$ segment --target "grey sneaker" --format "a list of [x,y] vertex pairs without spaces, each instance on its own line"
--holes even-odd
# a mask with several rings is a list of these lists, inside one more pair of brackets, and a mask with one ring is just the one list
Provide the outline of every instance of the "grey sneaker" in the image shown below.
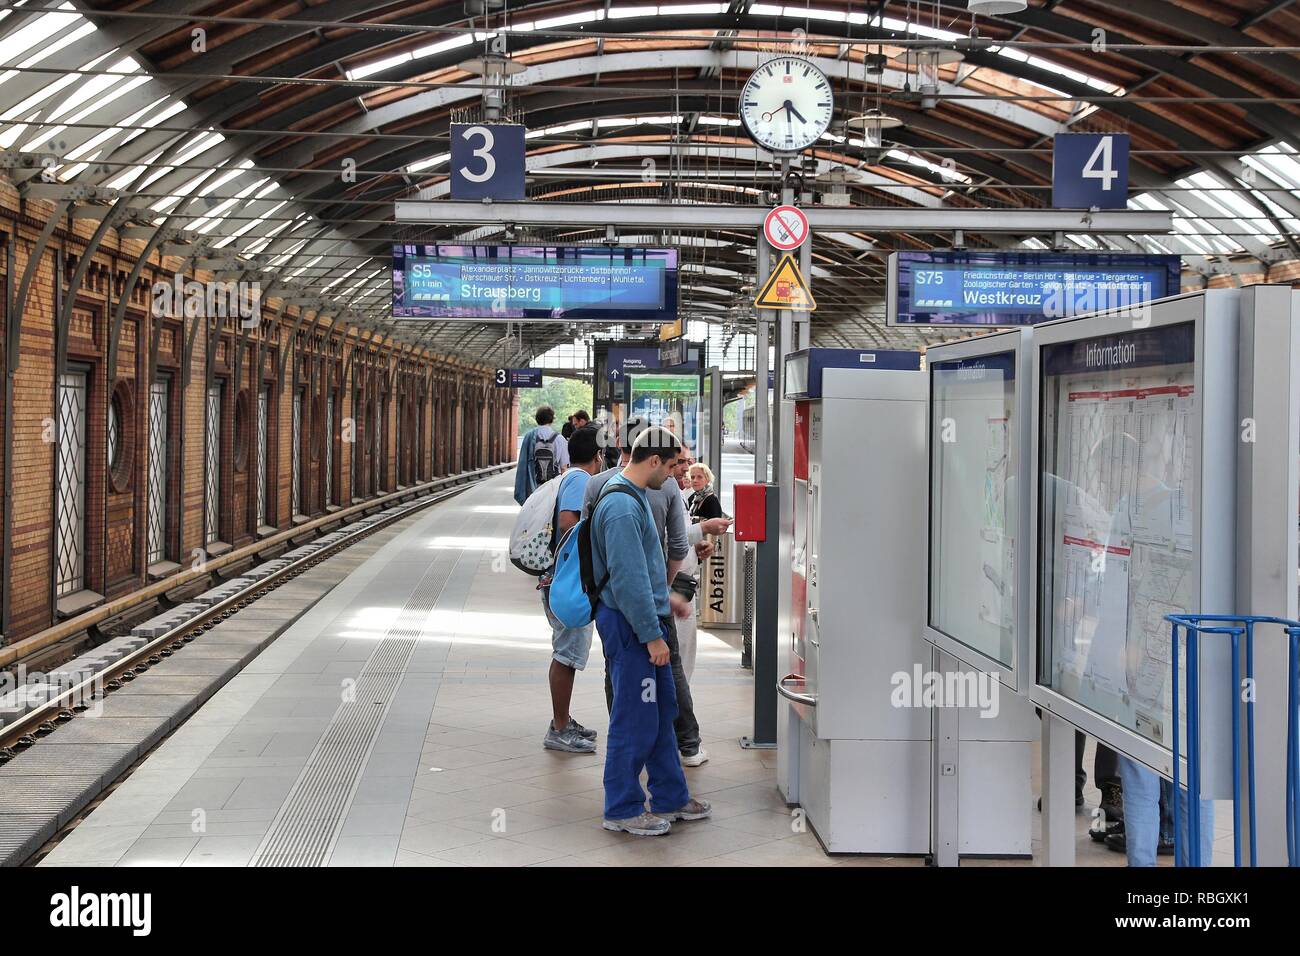
[[567,726],[564,731],[558,733],[554,730],[553,725],[549,725],[543,741],[544,749],[573,753],[596,753],[596,747],[593,741],[581,736],[575,731]]
[[655,814],[668,821],[682,820],[687,821],[705,820],[711,816],[711,805],[706,801],[692,798],[682,807],[674,811]]
[[638,836],[655,836],[666,835],[671,829],[671,822],[663,816],[649,813],[643,813],[636,817],[616,820],[605,818],[602,824],[604,829],[614,831],[623,831]]
[[580,724],[571,716],[565,729],[574,731],[580,736],[593,741],[598,738],[598,732],[587,728]]

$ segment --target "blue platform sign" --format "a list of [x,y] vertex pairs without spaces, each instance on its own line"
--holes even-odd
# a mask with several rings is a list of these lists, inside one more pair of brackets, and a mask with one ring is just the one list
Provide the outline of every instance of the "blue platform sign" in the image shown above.
[[451,129],[450,172],[450,191],[452,200],[521,200],[525,198],[525,126],[510,124],[453,124]]
[[606,362],[608,379],[612,382],[622,381],[630,374],[643,373],[661,368],[660,353],[658,347],[613,347],[608,350]]
[[543,388],[543,373],[541,369],[511,369],[499,368],[495,370],[494,383],[495,387],[512,388]]
[[1127,209],[1130,138],[1128,134],[1060,133],[1054,137],[1052,205],[1057,208],[1080,209]]
[[900,326],[928,325],[986,327],[1027,325],[1114,309],[1125,309],[1180,293],[1181,260],[1179,256],[1088,253],[959,251],[905,252],[894,253],[889,260],[887,323]]

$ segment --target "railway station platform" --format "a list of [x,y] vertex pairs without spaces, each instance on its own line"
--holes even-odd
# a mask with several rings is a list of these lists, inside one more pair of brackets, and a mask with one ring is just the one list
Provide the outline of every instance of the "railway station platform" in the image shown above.
[[[573,713],[601,734],[595,756],[548,752],[540,747],[549,709],[550,634],[531,582],[503,556],[514,513],[510,475],[500,475],[402,521],[317,566],[333,583],[324,593],[276,591],[271,603],[302,602],[305,609],[266,648],[147,756],[40,859],[41,866],[893,866],[921,865],[921,858],[828,856],[811,830],[799,826],[775,787],[776,751],[742,750],[737,740],[751,730],[751,678],[735,646],[703,630],[692,687],[709,762],[686,771],[693,792],[713,803],[712,820],[676,826],[666,839],[643,839],[601,829],[602,769],[606,726],[600,653],[576,682]],[[1087,840],[1088,815],[1078,814],[1080,863],[1122,865],[1124,858]],[[1029,864],[1030,860],[964,860],[963,865]],[[205,654],[203,637],[175,655]],[[263,613],[256,602],[227,622]],[[146,694],[150,674],[131,689]]]

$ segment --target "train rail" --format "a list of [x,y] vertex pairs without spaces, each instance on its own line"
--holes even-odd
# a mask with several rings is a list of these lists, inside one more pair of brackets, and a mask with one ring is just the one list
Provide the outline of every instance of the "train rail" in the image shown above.
[[[44,702],[0,728],[0,767],[90,707],[92,702],[130,682],[207,631],[282,584],[341,551],[415,512],[447,500],[485,479],[514,467],[511,462],[428,482],[343,509],[315,522],[315,531],[342,523],[351,526],[337,529],[341,537],[272,571],[193,615],[121,657],[61,689]],[[138,606],[152,599],[147,589],[138,596]],[[43,644],[33,649],[30,656],[46,652],[48,645]],[[9,666],[20,666],[26,658],[18,656]],[[297,538],[310,529],[295,529]],[[118,605],[115,614],[130,608]]]

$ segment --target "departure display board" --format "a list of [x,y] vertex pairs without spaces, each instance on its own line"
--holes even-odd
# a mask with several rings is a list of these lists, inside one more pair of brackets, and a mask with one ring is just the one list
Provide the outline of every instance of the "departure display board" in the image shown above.
[[1019,424],[1015,420],[1016,354],[1010,352],[931,364],[930,481],[930,569],[929,626],[1008,668],[1015,667],[1016,611],[1016,543],[1019,534],[1014,476],[1011,471],[1012,445]]
[[1177,256],[1086,253],[907,251],[890,255],[887,322],[892,325],[993,326],[1020,326],[1114,309],[1130,309],[1180,292],[1181,259]]
[[393,249],[393,317],[399,319],[430,319],[612,321],[667,323],[677,319],[677,250],[623,247],[395,245]]
[[1171,634],[1165,614],[1198,612],[1198,566],[1195,551],[1195,514],[1200,448],[1196,429],[1195,326],[1191,322],[1043,346],[1040,406],[1040,626],[1039,683],[1162,746],[1171,746]]

